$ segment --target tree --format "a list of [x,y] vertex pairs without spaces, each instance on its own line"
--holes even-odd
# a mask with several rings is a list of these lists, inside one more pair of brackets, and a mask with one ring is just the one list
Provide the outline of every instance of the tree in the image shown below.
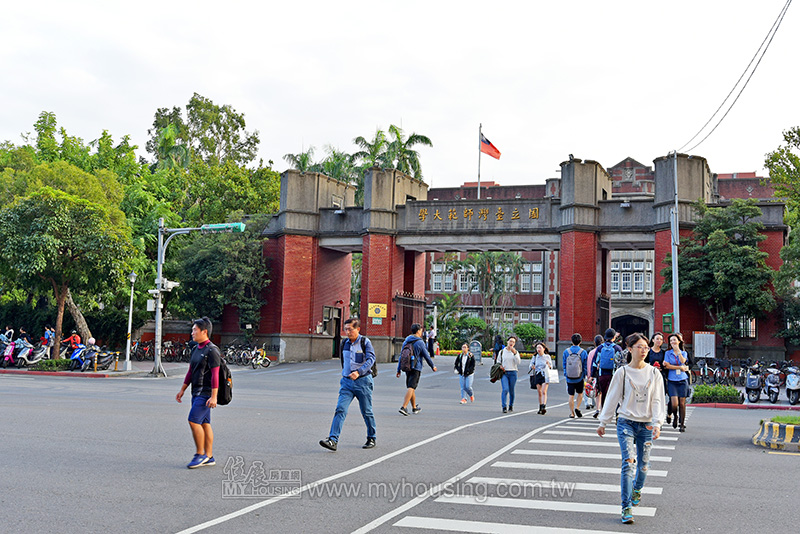
[[800,235],[796,232],[790,232],[787,243],[781,250],[780,254],[783,262],[775,278],[775,289],[778,296],[783,319],[784,328],[777,334],[782,337],[793,344],[800,345],[800,289],[797,285],[797,281],[800,280]]
[[[722,339],[724,353],[727,358],[730,347],[736,344],[740,335],[742,322],[754,318],[761,318],[774,309],[776,303],[771,285],[774,271],[766,265],[767,253],[758,250],[758,243],[766,239],[760,232],[764,225],[756,219],[761,216],[761,210],[753,200],[736,199],[728,206],[720,208],[706,206],[702,201],[694,205],[700,218],[691,238],[683,240],[679,248],[678,266],[680,274],[680,295],[693,297],[703,306],[711,321],[707,327],[715,331]],[[671,290],[671,255],[664,260],[667,266],[661,271],[666,283],[661,288],[662,293]]]
[[363,170],[375,167],[390,167],[393,163],[387,159],[388,143],[385,133],[380,129],[376,129],[372,142],[367,141],[364,137],[360,136],[353,139],[354,144],[361,149],[352,155],[354,159],[360,163]]
[[794,226],[800,213],[800,125],[783,132],[784,144],[774,151],[766,154],[765,166],[769,171],[770,183],[775,189],[775,196],[779,198],[786,198],[788,205],[787,223]]
[[356,316],[360,313],[361,295],[362,263],[362,253],[353,253],[351,261],[351,276],[350,311],[351,315]]
[[57,306],[55,355],[59,350],[64,310],[70,289],[95,292],[101,291],[118,280],[124,280],[129,260],[133,253],[127,226],[114,221],[105,207],[44,186],[40,191],[19,200],[0,212],[0,272],[5,278],[15,280],[20,287],[52,289]]
[[187,145],[178,142],[178,130],[174,124],[169,124],[159,131],[155,149],[157,162],[155,165],[155,170],[187,169],[190,161],[190,151]]
[[179,270],[180,290],[186,302],[192,306],[195,315],[206,315],[219,319],[226,304],[238,308],[240,323],[258,325],[261,315],[261,309],[265,302],[262,297],[263,291],[271,281],[267,277],[263,253],[263,246],[266,239],[260,236],[266,222],[262,217],[248,221],[246,231],[240,234],[200,235],[194,237],[189,246],[183,247]]
[[315,165],[313,161],[313,156],[315,149],[312,145],[308,149],[297,154],[287,154],[283,156],[284,160],[292,166],[292,168],[304,173],[305,172],[313,172],[313,168]]
[[532,351],[534,344],[538,341],[544,341],[546,337],[546,331],[541,327],[532,323],[521,323],[514,326],[513,330],[522,343],[522,344],[526,350]]
[[394,125],[390,125],[389,132],[393,138],[389,144],[387,149],[389,161],[393,162],[396,169],[421,181],[423,177],[422,175],[418,152],[412,148],[418,145],[432,146],[432,142],[428,137],[419,134],[413,133],[406,138],[402,129]]

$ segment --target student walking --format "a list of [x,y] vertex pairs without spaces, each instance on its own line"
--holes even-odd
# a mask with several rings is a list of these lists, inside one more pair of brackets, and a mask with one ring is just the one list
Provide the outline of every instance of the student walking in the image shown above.
[[668,380],[667,385],[673,417],[672,424],[674,429],[680,427],[680,432],[685,432],[685,417],[689,367],[688,362],[688,356],[684,349],[683,339],[681,333],[673,333],[668,336],[668,342],[671,348],[664,354],[664,365],[668,371]]
[[[586,370],[587,374],[586,383],[586,389],[591,390],[591,395],[587,393],[587,402],[586,407],[587,409],[594,408],[598,401],[599,394],[597,390],[596,378],[597,374],[597,369],[593,362],[599,347],[604,341],[603,336],[598,334],[594,338],[594,348],[590,350],[587,356]],[[592,405],[589,404],[590,400],[591,398]],[[594,416],[597,417],[598,413]]]
[[[662,375],[664,382],[664,387],[665,391],[668,391],[668,370],[664,366],[664,357],[665,353],[662,349],[664,341],[664,335],[660,332],[656,332],[653,336],[650,343],[651,347],[647,357],[645,358],[645,362],[659,369]],[[671,425],[671,417],[672,411],[671,403],[667,397],[666,406],[666,423]]]
[[460,376],[461,404],[466,404],[468,398],[470,402],[474,402],[474,393],[472,388],[474,377],[475,361],[474,356],[470,353],[468,343],[462,344],[461,353],[455,358],[454,367],[454,372]]
[[630,364],[623,367],[614,375],[607,393],[596,433],[603,438],[605,434],[605,426],[612,421],[618,404],[619,406],[616,429],[622,457],[621,480],[621,521],[626,524],[634,522],[631,508],[640,504],[642,490],[648,470],[652,441],[659,438],[664,418],[663,381],[658,371],[643,361],[650,348],[646,336],[635,332],[626,339],[628,345],[631,349],[632,359]]
[[219,385],[220,351],[218,347],[209,340],[212,330],[212,324],[208,317],[193,320],[191,333],[192,339],[197,344],[192,351],[188,370],[182,386],[176,396],[176,401],[181,404],[183,394],[189,385],[191,385],[192,403],[188,418],[191,431],[196,448],[196,453],[187,466],[192,469],[202,466],[215,466],[215,460],[213,456],[213,446],[214,436],[211,424],[211,410],[217,406],[217,398]]
[[516,342],[516,337],[512,336],[508,338],[505,347],[500,350],[497,361],[501,366],[504,371],[501,380],[502,389],[501,392],[501,400],[502,412],[506,413],[513,410],[513,406],[515,398],[515,387],[518,375],[518,367],[521,362],[521,358],[515,346]]
[[372,369],[376,359],[372,343],[368,338],[360,335],[360,321],[356,318],[348,318],[344,324],[346,338],[342,345],[342,351],[340,355],[342,366],[342,374],[338,399],[328,438],[319,442],[320,446],[335,452],[337,449],[339,437],[350,405],[355,397],[358,401],[360,410],[367,428],[367,439],[362,448],[369,449],[376,447],[376,427],[372,406],[373,384]]
[[536,353],[532,358],[529,367],[529,374],[533,373],[533,383],[537,390],[539,402],[539,410],[537,413],[542,415],[546,414],[547,392],[549,385],[547,378],[546,369],[552,369],[552,359],[546,346],[543,342],[537,342],[534,346]]
[[[423,330],[420,324],[414,323],[411,327],[411,332],[404,341],[403,348],[410,344],[412,345],[412,354],[411,369],[406,372],[406,383],[407,391],[404,398],[403,403],[399,411],[400,415],[409,416],[406,406],[410,403],[411,409],[414,414],[418,414],[421,410],[420,406],[416,403],[416,398],[415,391],[418,386],[423,366],[423,357],[428,364],[435,373],[437,370],[421,337]],[[398,361],[396,377],[400,378],[401,370],[401,361]]]
[[593,364],[597,369],[597,410],[592,417],[597,418],[605,403],[605,398],[615,370],[616,364],[619,360],[619,353],[621,353],[621,348],[613,341],[617,334],[613,328],[610,328],[605,331],[604,342],[598,349],[594,359]]
[[562,357],[562,366],[564,372],[569,398],[570,418],[582,417],[580,406],[583,398],[584,384],[584,380],[586,376],[586,368],[588,355],[580,346],[583,337],[578,333],[576,333],[571,336],[572,346],[564,350]]

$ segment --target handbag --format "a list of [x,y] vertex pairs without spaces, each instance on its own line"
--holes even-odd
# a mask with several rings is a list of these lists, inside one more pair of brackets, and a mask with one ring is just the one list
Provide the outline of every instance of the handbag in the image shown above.
[[498,380],[503,376],[505,372],[502,368],[502,366],[500,363],[496,363],[491,367],[489,375],[490,377],[490,382],[494,383]]
[[555,369],[546,368],[545,371],[545,375],[548,383],[559,383],[559,374],[557,370]]
[[529,379],[530,381],[530,388],[532,389],[536,389],[536,384],[535,373],[534,375],[530,375]]

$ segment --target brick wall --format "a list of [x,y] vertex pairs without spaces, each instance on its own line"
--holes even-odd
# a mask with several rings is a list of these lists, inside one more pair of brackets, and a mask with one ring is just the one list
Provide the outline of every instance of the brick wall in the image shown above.
[[323,306],[342,308],[342,323],[351,315],[349,310],[352,261],[351,254],[320,248],[317,255],[317,268],[314,274],[314,280],[316,285],[314,293],[314,302],[312,310],[312,327],[322,320]]
[[585,339],[592,339],[596,333],[597,305],[598,292],[597,283],[598,248],[596,234],[588,232],[566,232],[561,235],[560,282],[560,318],[559,337],[563,340],[569,340],[576,331]]
[[[386,336],[393,335],[391,317],[394,313],[391,290],[392,287],[402,287],[402,254],[400,262],[400,271],[396,276],[400,278],[396,281],[393,273],[396,269],[396,247],[393,236],[376,234],[366,234],[363,239],[361,310],[360,315],[363,319],[361,333],[370,336]],[[368,317],[368,303],[380,303],[387,304],[387,318],[383,320],[381,325],[373,325]]]

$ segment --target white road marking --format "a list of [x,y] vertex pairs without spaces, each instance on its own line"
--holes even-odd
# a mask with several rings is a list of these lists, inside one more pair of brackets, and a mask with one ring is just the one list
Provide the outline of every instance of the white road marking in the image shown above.
[[[468,504],[472,505],[517,508],[535,510],[543,510],[588,513],[595,513],[620,515],[620,508],[618,504],[610,505],[574,502],[552,501],[493,497],[457,496],[444,496],[437,498],[435,502],[451,504]],[[655,516],[656,508],[639,506],[635,510],[637,516],[651,517]]]
[[[551,430],[544,433],[551,434],[569,436],[575,436],[582,437],[595,436],[599,438],[595,432],[579,432],[567,431]],[[658,440],[677,441],[679,437],[664,436],[660,436]]]
[[[574,465],[570,464],[566,465],[552,464],[517,462],[498,461],[491,465],[491,467],[523,469],[533,469],[547,471],[560,471],[586,473],[611,474],[620,475],[620,467],[601,467]],[[661,470],[653,470],[651,469],[647,471],[648,477],[666,477],[668,472]]]
[[[576,445],[596,447],[612,447],[619,448],[619,445],[615,435],[611,436],[607,436],[599,441],[580,441],[552,439],[531,439],[529,443],[563,445]],[[675,445],[659,445],[654,443],[651,449],[668,450],[675,450]],[[607,438],[609,437],[613,437],[613,441]]]
[[[621,456],[619,453],[615,454],[609,453],[592,453],[567,451],[534,450],[522,449],[518,449],[511,452],[511,454],[544,456],[577,458],[606,459],[621,460]],[[671,457],[650,455],[650,461],[663,462],[671,462]]]
[[581,530],[566,528],[513,524],[507,524],[435,518],[412,516],[406,516],[392,526],[435,530],[481,534],[623,534],[617,531]]
[[[549,488],[554,482],[553,480],[535,480],[487,477],[473,477],[465,482],[471,484],[503,485],[506,486],[517,486],[522,488],[533,485],[534,487]],[[620,492],[620,484],[601,484],[573,482],[563,482],[555,482],[562,487],[568,485],[575,490],[597,491],[617,493]],[[658,495],[662,494],[663,488],[659,487],[645,486],[642,490],[642,494],[653,494]]]

